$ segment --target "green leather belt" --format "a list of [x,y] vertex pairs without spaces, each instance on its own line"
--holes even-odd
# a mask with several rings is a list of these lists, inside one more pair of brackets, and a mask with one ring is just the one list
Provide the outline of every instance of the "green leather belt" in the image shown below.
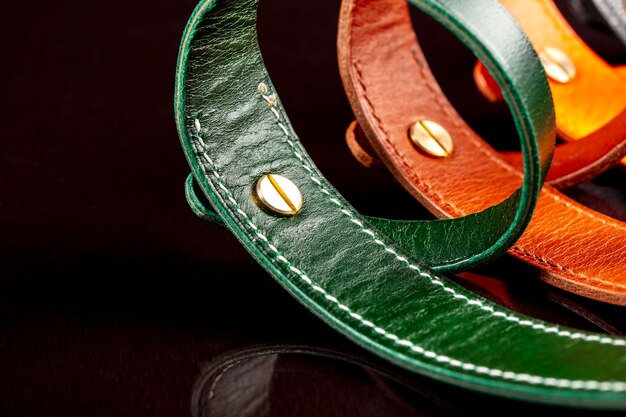
[[[175,106],[179,135],[194,176],[213,210],[205,208],[188,181],[188,199],[197,213],[223,222],[262,266],[298,300],[333,327],[361,345],[403,367],[445,381],[481,391],[535,401],[603,407],[626,407],[626,340],[554,326],[515,313],[491,303],[459,287],[432,269],[455,270],[484,261],[504,251],[515,241],[528,222],[549,165],[554,142],[554,117],[548,86],[539,61],[523,34],[496,0],[417,0],[411,1],[460,37],[496,76],[512,110],[521,139],[526,175],[522,188],[502,204],[463,219],[426,222],[406,222],[364,218],[326,181],[303,149],[284,112],[263,65],[256,38],[256,0],[205,0],[195,9],[183,36],[177,72]],[[253,196],[258,180],[269,173],[282,175],[297,185],[305,200],[301,211],[293,217],[278,217],[260,209]]]

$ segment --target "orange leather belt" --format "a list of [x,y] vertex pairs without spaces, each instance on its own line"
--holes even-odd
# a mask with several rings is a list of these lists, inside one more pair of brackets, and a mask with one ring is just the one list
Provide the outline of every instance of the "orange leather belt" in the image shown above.
[[[408,191],[439,218],[458,217],[483,210],[507,198],[520,185],[522,174],[485,142],[464,122],[444,96],[428,67],[413,30],[408,8],[403,0],[353,0],[352,4],[341,17],[338,43],[340,68],[344,86],[362,132],[353,124],[348,132],[351,145],[367,155],[373,155],[357,141],[359,135],[367,139],[373,151]],[[540,197],[535,216],[525,234],[510,251],[512,255],[538,268],[542,279],[553,285],[584,296],[615,304],[626,305],[626,266],[618,259],[626,259],[626,225],[577,203],[551,187],[545,187]],[[446,158],[434,158],[417,149],[408,136],[410,128],[417,120],[430,120],[441,126],[450,134],[455,147]],[[586,141],[566,143],[561,149]]]
[[[552,0],[501,0],[501,2],[515,18],[527,34],[546,67],[555,106],[558,135],[565,141],[585,140],[585,144],[578,146],[575,152],[557,153],[549,179],[554,185],[562,187],[589,180],[613,164],[617,163],[622,155],[626,136],[626,67],[612,67],[593,51],[574,31]],[[476,84],[485,97],[494,102],[502,100],[502,94],[485,67],[479,62],[473,71]],[[507,158],[517,166],[522,166],[517,152]],[[621,162],[626,167],[626,157]]]

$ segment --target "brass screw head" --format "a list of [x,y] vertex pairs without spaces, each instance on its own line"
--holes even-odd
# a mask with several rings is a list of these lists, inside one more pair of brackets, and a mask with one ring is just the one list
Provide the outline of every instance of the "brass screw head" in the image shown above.
[[576,67],[569,57],[562,50],[552,47],[547,47],[538,54],[541,62],[548,77],[553,81],[564,84],[569,82],[576,76]]
[[424,153],[429,156],[437,158],[447,158],[452,152],[454,147],[452,139],[447,130],[440,125],[430,120],[419,120],[412,125],[410,129],[410,139],[417,148]]
[[272,214],[290,217],[294,216],[301,210],[303,203],[303,197],[297,186],[290,180],[282,176],[275,174],[267,174],[260,178],[255,187],[255,201],[264,209]]

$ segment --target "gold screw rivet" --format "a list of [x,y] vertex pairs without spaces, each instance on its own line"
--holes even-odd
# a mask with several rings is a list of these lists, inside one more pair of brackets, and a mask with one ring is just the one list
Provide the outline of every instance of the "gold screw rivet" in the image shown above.
[[419,120],[412,125],[410,129],[410,138],[414,145],[422,152],[430,156],[438,158],[447,158],[452,152],[454,147],[452,139],[447,130],[440,125],[430,120]]
[[301,210],[303,202],[302,194],[294,183],[285,177],[275,174],[267,174],[260,178],[255,187],[255,192],[256,202],[263,208],[271,213],[283,216],[294,216]]
[[560,83],[567,83],[573,79],[576,74],[576,67],[569,57],[562,50],[552,47],[546,47],[539,55],[540,60],[548,77],[554,81]]

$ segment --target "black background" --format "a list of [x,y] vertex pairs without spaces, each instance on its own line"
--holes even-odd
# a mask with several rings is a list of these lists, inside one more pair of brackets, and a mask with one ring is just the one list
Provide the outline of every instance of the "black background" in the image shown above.
[[[2,98],[0,160],[0,415],[178,416],[189,415],[192,386],[204,364],[227,351],[266,344],[293,343],[321,346],[365,355],[297,304],[254,262],[227,231],[196,219],[184,201],[183,183],[189,171],[178,141],[173,118],[174,71],[180,38],[187,19],[196,4],[193,0],[175,1],[44,2],[36,1],[3,3],[0,79]],[[268,67],[297,132],[319,167],[349,200],[364,213],[402,217],[427,216],[382,170],[366,171],[351,158],[342,136],[352,116],[337,71],[335,40],[339,1],[263,0],[260,11],[260,40]],[[471,124],[488,138],[515,137],[506,108],[489,104],[476,93],[471,77],[473,57],[450,36],[422,16],[416,15],[417,29],[434,70],[448,95]],[[624,49],[601,34],[579,25],[588,40],[613,62],[625,59]],[[468,398],[509,407],[511,403],[462,392],[424,379],[424,383],[451,399]],[[274,407],[287,415],[290,408]],[[333,409],[325,415],[344,415]],[[515,409],[529,411],[517,403]]]

